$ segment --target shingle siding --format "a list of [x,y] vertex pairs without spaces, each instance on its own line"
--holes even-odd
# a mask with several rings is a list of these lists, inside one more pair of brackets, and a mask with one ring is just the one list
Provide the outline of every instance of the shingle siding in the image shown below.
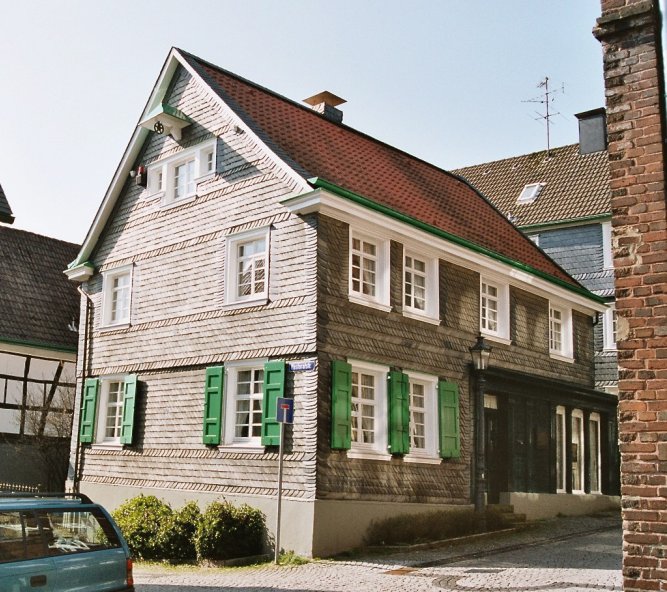
[[[103,277],[99,272],[85,285],[93,300],[93,336],[87,366],[87,375],[98,376],[136,371],[140,386],[137,407],[136,444],[123,450],[104,451],[95,446],[86,449],[84,481],[100,483],[270,495],[276,488],[277,456],[273,452],[245,454],[224,449],[209,449],[201,443],[205,367],[230,361],[264,357],[285,358],[316,351],[315,305],[316,229],[284,210],[278,200],[294,190],[293,183],[285,178],[250,137],[239,133],[183,69],[173,86],[170,104],[198,114],[198,122],[184,132],[182,146],[191,146],[218,133],[218,175],[199,185],[196,200],[165,208],[160,198],[148,196],[146,190],[128,181],[91,260],[100,272],[131,263],[133,272],[130,328],[106,328],[101,325]],[[249,228],[270,227],[270,266],[268,303],[260,306],[228,309],[225,302],[225,242],[228,236]],[[296,424],[289,432],[285,470],[285,494],[303,498],[315,495],[315,431],[305,428],[316,421],[317,371],[287,374],[287,392],[296,396]],[[137,164],[144,164],[182,150],[172,139],[152,133]]]

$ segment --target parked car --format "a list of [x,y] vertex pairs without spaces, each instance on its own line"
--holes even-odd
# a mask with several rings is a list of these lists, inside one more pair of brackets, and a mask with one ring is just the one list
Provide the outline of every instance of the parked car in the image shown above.
[[43,494],[8,493],[0,495],[0,592],[41,591],[48,592],[133,592],[132,561],[128,547],[118,527],[105,509],[82,494]]

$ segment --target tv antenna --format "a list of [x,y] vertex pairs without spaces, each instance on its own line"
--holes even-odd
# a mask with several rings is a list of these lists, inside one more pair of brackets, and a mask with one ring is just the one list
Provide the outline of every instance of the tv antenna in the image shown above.
[[536,112],[538,116],[535,120],[543,120],[546,122],[547,142],[547,158],[551,157],[550,150],[550,131],[551,119],[555,116],[561,114],[558,112],[550,112],[550,105],[554,100],[554,95],[560,92],[564,93],[564,83],[562,83],[560,90],[549,90],[549,77],[545,76],[543,80],[538,83],[537,88],[544,89],[542,95],[533,99],[527,100],[521,102],[540,103],[544,105],[545,113]]

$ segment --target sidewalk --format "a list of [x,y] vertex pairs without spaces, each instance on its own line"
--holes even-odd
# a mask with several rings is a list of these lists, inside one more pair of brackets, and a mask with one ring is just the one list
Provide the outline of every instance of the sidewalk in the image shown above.
[[217,592],[221,590],[240,592],[378,592],[488,592],[492,590],[503,590],[507,592],[586,592],[592,590],[617,591],[622,589],[621,562],[621,526],[619,513],[595,516],[560,518],[531,524],[519,531],[492,534],[473,540],[450,542],[438,548],[424,549],[407,549],[383,554],[363,552],[353,557],[316,560],[300,566],[276,566],[271,563],[237,569],[171,568],[139,565],[135,567],[136,592]]

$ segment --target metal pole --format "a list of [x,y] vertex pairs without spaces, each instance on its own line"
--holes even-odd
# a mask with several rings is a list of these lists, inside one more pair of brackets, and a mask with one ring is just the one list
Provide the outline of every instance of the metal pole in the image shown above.
[[280,421],[279,450],[278,488],[276,525],[275,532],[276,533],[275,540],[275,547],[274,560],[275,564],[279,564],[280,546],[281,509],[282,495],[283,458],[284,423]]
[[476,414],[476,481],[475,511],[478,515],[480,521],[479,526],[482,531],[486,531],[485,500],[486,487],[485,468],[485,432],[484,409],[484,396],[485,384],[484,371],[480,370],[477,373]]

